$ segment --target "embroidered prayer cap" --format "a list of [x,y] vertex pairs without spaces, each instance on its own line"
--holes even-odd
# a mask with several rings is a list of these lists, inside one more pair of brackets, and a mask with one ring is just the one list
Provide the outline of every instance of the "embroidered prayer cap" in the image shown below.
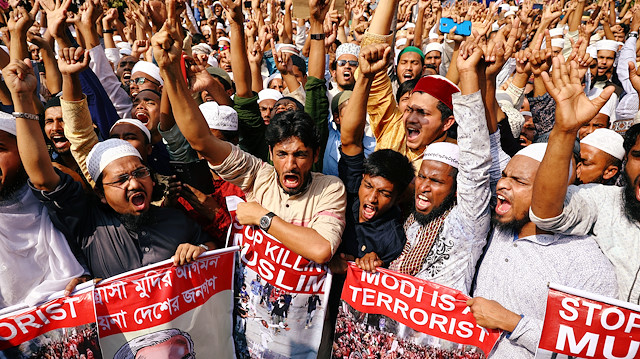
[[265,100],[273,100],[277,101],[283,97],[282,93],[281,93],[277,90],[273,89],[265,88],[258,93],[258,104]]
[[0,111],[0,131],[3,131],[8,133],[14,136],[16,136],[17,131],[16,130],[16,119],[11,114]]
[[624,45],[622,43],[612,40],[604,39],[606,40],[601,40],[599,41],[595,44],[597,51],[603,50],[607,50],[611,51],[618,52],[620,45]]
[[428,145],[424,152],[423,156],[423,160],[432,160],[441,162],[449,165],[458,169],[459,165],[459,149],[458,145],[446,142],[436,142]]
[[149,142],[151,142],[151,135],[149,130],[148,129],[140,120],[136,119],[125,118],[125,119],[118,120],[117,123],[116,121],[112,127],[111,126],[110,133],[117,125],[122,124],[130,124],[135,126],[141,130],[144,134]]
[[544,156],[547,147],[547,143],[534,143],[525,147],[516,153],[514,157],[518,155],[526,156],[535,160],[541,162]]
[[125,140],[113,138],[97,143],[88,154],[86,162],[90,176],[95,181],[97,181],[104,169],[112,162],[120,158],[130,156],[134,156],[143,159],[135,147]]
[[597,50],[595,45],[591,45],[587,47],[586,51],[592,58],[597,59]]
[[192,48],[192,53],[195,54],[202,54],[209,55],[213,50],[210,45],[209,45],[205,43],[199,43],[201,44],[194,45]]
[[268,88],[271,82],[275,79],[282,79],[282,75],[278,72],[276,72],[265,79],[263,83],[263,88]]
[[441,53],[442,55],[443,51],[443,45],[440,43],[436,42],[432,42],[428,44],[427,44],[424,49],[424,54],[427,54],[432,51],[437,51]]
[[357,45],[352,43],[344,43],[339,46],[336,50],[336,60],[338,60],[342,55],[346,55],[347,54],[352,55],[358,58],[360,51],[360,46]]
[[452,100],[452,95],[461,91],[455,84],[445,77],[438,75],[431,75],[420,78],[413,91],[414,92],[423,92],[431,95],[446,105],[449,109],[453,109]]
[[590,145],[620,160],[623,160],[625,153],[623,145],[624,139],[620,134],[612,130],[603,128],[599,128],[590,134],[584,137],[580,143]]
[[138,61],[134,66],[131,71],[132,75],[138,72],[142,72],[148,75],[157,81],[162,85],[165,83],[160,75],[159,67],[150,62],[144,61]]
[[222,106],[212,101],[203,103],[198,107],[204,116],[210,129],[226,131],[238,131],[238,114],[232,107],[226,106]]

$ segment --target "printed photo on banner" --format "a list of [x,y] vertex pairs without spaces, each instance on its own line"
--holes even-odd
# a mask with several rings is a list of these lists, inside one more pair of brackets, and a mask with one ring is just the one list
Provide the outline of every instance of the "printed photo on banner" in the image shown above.
[[559,358],[609,358],[632,359],[640,356],[640,306],[580,290],[550,283],[545,316],[539,347],[536,353],[536,359]]
[[343,288],[335,331],[332,358],[366,358],[379,353],[381,357],[398,358],[485,358],[491,351],[503,332],[496,330],[488,330],[478,325],[465,302],[470,298],[461,292],[441,285],[389,270],[378,268],[376,273],[365,272],[350,262]]
[[229,238],[230,244],[242,247],[237,257],[236,266],[236,281],[234,319],[234,338],[238,358],[272,358],[276,359],[316,357],[321,340],[330,282],[330,276],[325,267],[309,261],[289,250],[276,239],[260,229],[240,225],[234,219]]
[[62,297],[62,293],[55,299],[49,301],[35,308],[23,309],[4,314],[0,318],[0,358],[4,359],[21,358],[78,358],[93,359],[103,358],[101,353],[95,316],[92,290],[94,286],[91,282],[89,287],[77,291],[68,297]]
[[210,353],[216,353],[216,358],[235,358],[232,337],[232,292],[234,256],[237,247],[203,253],[195,262],[174,268],[171,260],[113,277],[97,285],[95,291],[95,302],[100,341],[104,358],[125,359],[142,357],[161,358],[176,356],[180,358],[206,357]]

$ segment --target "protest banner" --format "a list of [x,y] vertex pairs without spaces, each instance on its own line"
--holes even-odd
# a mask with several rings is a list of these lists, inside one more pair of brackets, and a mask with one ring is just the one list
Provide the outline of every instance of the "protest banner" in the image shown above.
[[640,354],[640,306],[618,300],[556,284],[549,284],[549,290],[545,318],[538,350],[535,358],[544,358],[551,357],[549,352],[568,355],[574,358],[605,358],[626,359],[637,358]]
[[82,355],[86,358],[101,358],[96,325],[93,298],[93,283],[88,283],[89,287],[77,291],[69,296],[63,296],[61,291],[56,298],[36,307],[22,308],[14,311],[10,308],[6,308],[0,318],[0,358],[76,358]]
[[466,304],[469,297],[456,290],[400,273],[380,268],[374,273],[365,272],[350,262],[342,293],[335,333],[333,358],[354,357],[365,357],[374,353],[395,353],[400,357],[404,356],[425,357],[439,357],[482,358],[489,354],[503,332],[497,330],[488,330],[477,325],[474,318]]
[[235,200],[227,198],[227,205],[232,217],[232,223],[229,234],[229,244],[242,247],[236,262],[235,322],[234,333],[238,358],[301,358],[316,357],[321,338],[331,277],[326,266],[311,262],[291,251],[275,238],[257,227],[239,225],[235,217],[235,210],[240,199],[236,197]]
[[216,358],[235,358],[232,336],[232,314],[233,302],[232,295],[234,255],[238,247],[203,253],[195,262],[174,268],[171,259],[113,277],[98,284],[95,288],[95,306],[101,347],[104,358],[122,359],[135,357],[137,352],[148,357],[168,357],[169,351],[178,357],[204,357],[216,352]]

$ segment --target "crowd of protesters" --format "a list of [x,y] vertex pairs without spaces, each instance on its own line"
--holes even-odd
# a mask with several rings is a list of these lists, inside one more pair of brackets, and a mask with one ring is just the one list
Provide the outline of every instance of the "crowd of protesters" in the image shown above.
[[[72,291],[76,284],[94,278],[106,278],[171,258],[175,265],[187,264],[209,249],[224,247],[231,218],[224,198],[234,195],[247,200],[236,207],[238,223],[259,227],[306,260],[328,264],[334,274],[325,325],[334,325],[348,260],[370,272],[381,266],[460,290],[473,297],[467,304],[479,325],[506,331],[489,358],[532,358],[539,342],[549,281],[639,305],[640,234],[640,113],[638,109],[640,5],[610,0],[497,1],[491,2],[424,0],[345,0],[344,6],[325,0],[309,0],[308,14],[295,18],[293,1],[127,0],[125,6],[115,7],[107,0],[10,0],[0,32],[0,103],[0,307],[37,303],[58,290]],[[245,293],[239,311],[246,315],[258,305],[274,306],[259,278]],[[310,327],[316,303],[309,302],[307,323]]]

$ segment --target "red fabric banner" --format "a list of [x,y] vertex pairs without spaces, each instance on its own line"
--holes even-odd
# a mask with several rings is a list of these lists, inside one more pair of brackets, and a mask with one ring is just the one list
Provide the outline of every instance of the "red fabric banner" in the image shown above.
[[547,301],[546,313],[539,348],[557,353],[586,358],[635,358],[639,357],[640,335],[640,312],[607,303],[602,301],[571,294],[550,288]]
[[350,262],[342,294],[341,299],[359,312],[382,315],[428,335],[464,345],[471,345],[480,349],[487,355],[492,349],[500,337],[502,331],[494,330],[488,330],[477,325],[474,318],[466,304],[469,297],[456,290],[410,276],[381,268],[377,269],[378,273],[369,273],[360,269],[354,264]]

